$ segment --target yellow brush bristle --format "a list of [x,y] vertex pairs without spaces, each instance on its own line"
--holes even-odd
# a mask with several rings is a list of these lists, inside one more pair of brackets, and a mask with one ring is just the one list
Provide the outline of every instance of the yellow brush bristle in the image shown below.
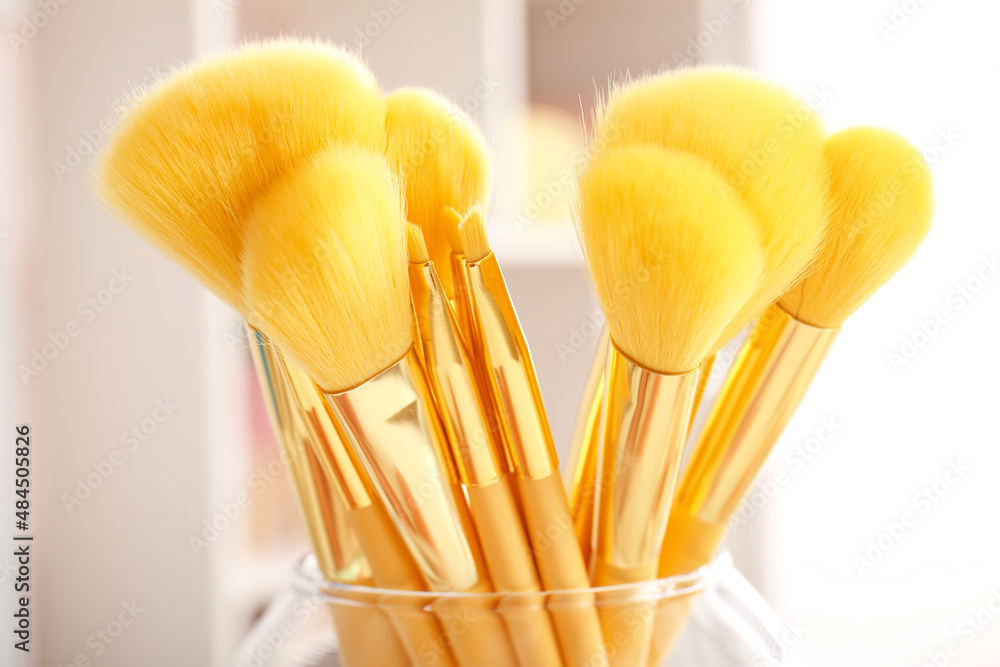
[[448,256],[450,249],[447,236],[440,219],[443,207],[451,207],[464,214],[475,203],[485,205],[488,201],[491,167],[490,157],[482,134],[467,115],[442,97],[428,90],[416,88],[403,88],[386,96],[386,153],[404,188],[409,221],[421,226],[431,258],[435,262],[447,294],[453,295],[453,281]]
[[409,222],[406,224],[408,256],[410,263],[423,264],[430,260],[423,234],[419,226]]
[[315,156],[275,184],[257,203],[247,219],[244,252],[244,281],[247,303],[260,329],[285,350],[327,391],[343,391],[367,381],[399,360],[412,345],[412,310],[409,301],[405,220],[398,184],[382,154],[358,147],[334,147]]
[[314,42],[281,40],[246,46],[233,53],[210,59],[178,72],[138,98],[127,111],[100,162],[97,173],[99,194],[134,230],[234,306],[242,310],[239,268],[243,220],[253,200],[290,165],[297,163],[338,139],[378,148],[384,143],[383,104],[375,79],[357,59],[343,51]]
[[474,206],[465,220],[459,225],[459,233],[464,253],[469,262],[476,262],[486,257],[491,251],[481,210],[478,206]]
[[826,191],[826,173],[823,160],[824,131],[817,115],[806,104],[788,92],[735,68],[696,68],[670,72],[634,82],[613,91],[597,125],[596,150],[625,145],[650,144],[695,154],[709,163],[741,194],[755,218],[766,264],[754,292],[720,338],[716,347],[723,345],[803,276],[822,241],[828,217],[824,199]]
[[903,138],[887,130],[869,127],[855,127],[834,134],[827,140],[825,152],[830,175],[830,199],[832,215],[825,245],[813,272],[780,300],[780,305],[799,320],[818,327],[837,328],[908,261],[929,231],[934,206],[932,177],[920,152]]
[[462,255],[464,252],[459,229],[464,217],[451,207],[443,207],[440,220],[448,243],[453,254]]
[[659,373],[685,373],[698,367],[728,323],[748,297],[765,263],[751,212],[715,170],[695,156],[648,146],[634,146],[599,152],[581,175],[579,187],[578,227],[593,282],[615,345],[636,363]]

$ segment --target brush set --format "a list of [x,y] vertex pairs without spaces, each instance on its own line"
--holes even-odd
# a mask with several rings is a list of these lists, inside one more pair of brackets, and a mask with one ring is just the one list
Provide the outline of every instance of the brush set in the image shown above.
[[[928,231],[933,205],[929,172],[919,152],[891,131],[860,126],[827,136],[816,114],[794,96],[741,70],[718,68],[675,70],[614,86],[594,116],[591,149],[578,175],[575,218],[588,273],[608,323],[583,398],[564,485],[531,356],[486,229],[492,163],[483,136],[468,117],[434,92],[411,87],[384,94],[365,66],[347,51],[315,42],[283,40],[250,45],[179,71],[130,101],[97,169],[98,190],[109,209],[243,316],[258,377],[320,569],[341,604],[329,604],[344,665],[654,667],[666,661],[695,595],[669,605],[648,594],[668,577],[696,571],[714,558],[731,517],[794,412],[845,320],[910,258]],[[746,339],[717,397],[706,395],[705,381],[717,352],[741,334]],[[691,430],[700,403],[708,416],[702,428]]]

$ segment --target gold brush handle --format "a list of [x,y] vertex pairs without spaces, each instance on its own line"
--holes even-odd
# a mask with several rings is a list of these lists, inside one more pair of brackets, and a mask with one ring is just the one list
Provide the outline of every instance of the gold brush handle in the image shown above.
[[[328,604],[337,632],[337,639],[341,662],[347,667],[364,667],[368,665],[376,665],[388,667],[408,667],[413,664],[388,614],[377,606],[379,597],[375,594],[333,589],[328,593],[339,601]],[[374,580],[354,582],[363,586],[374,586]]]
[[[446,597],[438,598],[432,603],[432,607],[444,626],[456,660],[463,667],[475,667],[486,664],[502,667],[517,667],[518,663],[506,626],[496,609],[498,597],[489,595],[494,591],[479,536],[473,521],[473,515],[465,496],[465,489],[454,479],[449,485],[480,577],[476,585],[464,592],[483,595],[482,599],[466,599]],[[484,529],[488,531],[493,527],[486,525]]]
[[[659,572],[684,573],[692,572],[708,563],[713,559],[725,536],[727,527],[725,523],[705,523],[692,515],[690,508],[676,501],[671,510],[668,526],[668,536],[660,555]],[[659,607],[656,614],[648,667],[659,667],[671,652],[686,623],[690,607],[697,595],[693,593],[675,600],[665,600]]]
[[[368,565],[362,553],[359,542],[352,528],[348,511],[338,494],[333,490],[313,449],[311,434],[290,388],[284,361],[265,337],[248,325],[247,329],[255,367],[272,425],[288,466],[289,480],[307,527],[312,547],[321,571],[326,579],[360,585],[371,584]],[[411,664],[407,653],[385,613],[371,606],[349,606],[333,603],[328,605],[338,637],[342,657],[346,667],[360,667],[373,664],[402,667]],[[337,596],[348,598],[346,591]]]
[[[813,327],[797,321],[777,305],[772,305],[761,317],[736,361],[696,447],[678,493],[677,501],[690,507],[692,514],[707,523],[725,523],[752,484],[768,455],[798,406],[839,331]],[[660,573],[664,576],[680,572]]]
[[[600,587],[649,582],[656,579],[657,560],[666,528],[683,452],[698,375],[697,370],[681,374],[658,374],[636,364],[611,344],[605,376],[608,392],[605,401],[598,508],[595,518],[594,583]],[[653,630],[654,608],[649,589],[640,587],[618,592],[602,592],[599,605],[605,638],[612,667],[631,667],[645,663]]]
[[484,594],[482,600],[472,600],[459,597],[444,596],[434,600],[431,606],[443,626],[445,633],[442,637],[443,645],[450,645],[457,661],[463,667],[477,667],[485,665],[500,667],[517,667],[518,663],[504,621],[496,609],[496,597],[490,595],[486,585],[466,592]]
[[[498,591],[517,593],[539,593],[541,588],[517,506],[509,484],[509,478],[505,476],[493,484],[468,487],[470,509],[476,525],[483,527],[480,534],[494,584]],[[510,634],[515,652],[520,664],[542,667],[560,667],[562,662],[554,628],[540,595],[536,596],[522,596],[501,599],[499,609]]]
[[594,510],[597,488],[597,477],[600,442],[601,413],[605,387],[605,370],[610,338],[606,327],[598,343],[582,397],[572,438],[565,483],[569,492],[569,501],[575,530],[585,563],[591,561]]
[[573,590],[579,592],[571,594],[559,594],[549,605],[566,665],[605,665],[607,660],[600,620],[594,604],[594,594],[589,592],[590,581],[573,528],[566,495],[560,475],[556,472],[539,479],[519,478],[517,482],[536,562],[545,589],[551,591]]
[[[724,538],[728,520],[752,484],[781,433],[793,415],[840,330],[813,327],[798,321],[776,304],[763,313],[735,362],[695,449],[674,501],[660,558],[658,576],[665,577],[687,573],[709,563]],[[676,612],[657,614],[657,631],[651,656],[652,660],[665,658],[668,639],[677,634],[686,617]]]
[[[369,560],[374,579],[379,587],[392,590],[417,591],[425,590],[426,586],[417,567],[384,508],[377,502],[365,507],[350,510],[351,519],[360,543]],[[422,603],[415,599],[412,606],[405,606],[397,602],[390,602],[384,607],[399,635],[413,664],[422,667],[457,667],[446,643],[442,641],[445,636],[443,627],[437,618],[423,609],[423,604],[432,600],[430,594]]]

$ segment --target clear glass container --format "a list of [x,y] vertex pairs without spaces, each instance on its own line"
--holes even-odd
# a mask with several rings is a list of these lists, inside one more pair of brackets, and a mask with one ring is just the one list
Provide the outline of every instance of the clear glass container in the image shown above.
[[[525,651],[522,638],[549,624],[546,619],[596,608],[606,629],[609,620],[637,630],[650,647],[639,650],[641,655],[652,654],[639,667],[764,667],[776,665],[802,667],[793,649],[797,639],[733,565],[730,555],[726,554],[693,573],[641,584],[575,591],[507,595],[411,593],[345,585],[324,581],[312,556],[306,557],[295,570],[289,584],[271,603],[232,659],[240,667],[408,667],[415,664],[444,665],[443,652],[453,656],[474,641],[485,658],[454,660],[457,667],[488,666],[495,662],[490,656]],[[406,645],[405,635],[423,637],[418,649]],[[492,640],[518,643],[522,646],[487,646]],[[421,656],[419,663],[407,658],[415,652]],[[626,665],[619,655],[612,665]],[[636,647],[622,646],[622,651],[633,651]],[[595,657],[593,665],[607,664]],[[529,667],[521,657],[519,667]]]

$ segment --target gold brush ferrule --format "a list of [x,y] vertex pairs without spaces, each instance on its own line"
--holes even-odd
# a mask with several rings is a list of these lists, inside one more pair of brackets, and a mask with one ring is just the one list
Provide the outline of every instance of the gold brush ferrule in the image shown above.
[[409,264],[410,290],[415,310],[426,373],[441,416],[461,482],[470,486],[481,486],[491,484],[499,480],[502,474],[490,436],[484,409],[475,386],[471,363],[459,333],[455,314],[444,291],[432,262]]
[[570,503],[575,515],[578,506],[586,496],[593,494],[600,433],[600,421],[604,392],[604,375],[608,355],[609,335],[606,327],[601,334],[583,391],[571,440],[567,469],[564,475],[564,483],[569,491]]
[[[472,354],[471,359],[474,380],[485,411],[486,422],[491,434],[497,457],[504,473],[513,473],[515,469],[498,412],[490,386],[487,370],[482,355]],[[454,300],[456,316],[462,338],[471,354],[475,343],[475,325],[472,313],[471,297],[468,287],[468,276],[466,255],[452,252],[449,257],[451,263],[455,296]]]
[[620,352],[612,342],[608,352],[607,373],[607,388],[596,535],[596,556],[606,565],[610,565],[622,573],[635,572],[638,579],[655,578],[657,558],[662,545],[685,442],[697,382],[698,370],[680,374],[660,374],[641,367]]
[[448,256],[453,278],[454,295],[453,304],[455,308],[456,316],[463,339],[468,342],[471,335],[472,327],[467,284],[465,276],[466,266],[466,255],[453,252]]
[[327,398],[378,494],[431,588],[437,592],[465,591],[476,585],[480,579],[469,543],[463,529],[462,517],[455,503],[450,484],[451,472],[445,468],[450,460],[431,395],[415,352],[412,348],[401,360],[367,382],[347,391],[327,394]]
[[608,356],[609,336],[606,326],[601,334],[581,400],[573,435],[567,469],[564,474],[564,482],[568,490],[570,512],[578,542],[585,562],[591,561],[593,543],[594,508],[597,491],[599,456],[601,444],[601,423],[605,386],[605,369]]
[[490,252],[480,262],[466,262],[466,279],[469,292],[471,316],[477,350],[486,361],[490,388],[500,413],[506,439],[517,475],[525,479],[539,479],[558,473],[558,463],[553,441],[531,357],[508,292],[501,270],[494,254]]
[[723,523],[735,511],[803,397],[840,330],[819,328],[802,323],[775,304],[762,315],[736,360],[696,447],[678,493],[678,501],[688,507],[691,515],[706,523]]
[[336,420],[321,388],[299,367],[279,353],[284,362],[285,376],[313,443],[313,448],[321,465],[346,507],[350,509],[360,509],[372,505],[373,500],[359,461],[352,450],[345,434]]
[[286,374],[285,363],[280,354],[263,334],[247,324],[248,338],[253,359],[271,422],[288,467],[292,485],[305,520],[315,554],[325,576],[333,580],[355,581],[369,577],[371,574],[357,538],[352,529],[342,494],[338,497],[331,496],[331,480],[315,453],[314,440],[295,401]]

